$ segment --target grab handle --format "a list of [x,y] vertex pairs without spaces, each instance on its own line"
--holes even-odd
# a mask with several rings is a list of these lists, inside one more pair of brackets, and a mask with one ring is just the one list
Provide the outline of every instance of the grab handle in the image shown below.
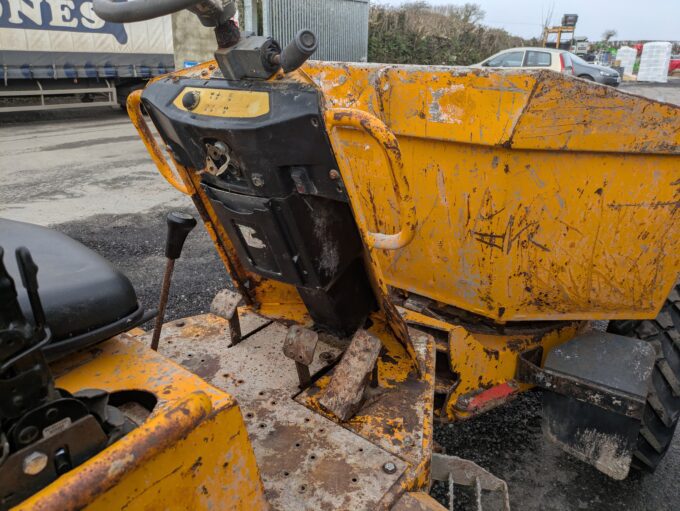
[[128,113],[133,124],[136,128],[146,148],[156,165],[161,175],[176,189],[184,194],[191,195],[190,191],[185,184],[180,181],[170,167],[167,159],[163,153],[144,118],[141,108],[141,102],[142,90],[136,90],[128,96],[127,105]]
[[380,119],[366,112],[357,109],[347,108],[334,108],[326,111],[325,120],[329,135],[336,128],[341,127],[357,129],[364,132],[373,138],[382,149],[387,159],[392,186],[398,202],[401,231],[395,234],[387,234],[368,231],[367,221],[360,204],[360,197],[351,171],[342,175],[355,210],[357,222],[369,248],[395,250],[405,247],[413,240],[416,229],[416,215],[414,202],[410,194],[410,189],[408,181],[404,173],[404,168],[400,149],[395,135]]

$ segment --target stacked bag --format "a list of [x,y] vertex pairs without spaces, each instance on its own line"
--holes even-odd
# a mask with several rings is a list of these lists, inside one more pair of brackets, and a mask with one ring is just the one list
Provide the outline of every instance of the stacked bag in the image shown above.
[[639,81],[667,83],[668,78],[668,73],[672,49],[672,44],[669,42],[651,42],[644,44],[637,79]]
[[637,52],[633,47],[624,46],[618,49],[615,60],[618,60],[623,70],[624,75],[634,75],[634,67],[636,62],[637,56]]

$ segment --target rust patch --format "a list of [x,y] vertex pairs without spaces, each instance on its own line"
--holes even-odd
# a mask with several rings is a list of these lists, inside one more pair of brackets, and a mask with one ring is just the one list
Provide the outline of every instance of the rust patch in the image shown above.
[[339,364],[336,368],[327,387],[323,390],[318,400],[320,405],[326,410],[332,413],[343,422],[352,417],[360,407],[364,397],[364,391],[370,375],[375,365],[382,346],[381,341],[364,330],[359,330],[354,336],[350,345],[344,354]]
[[[378,385],[368,387],[366,400],[356,415],[342,425],[394,454],[410,462],[414,471],[405,478],[411,487],[418,488],[416,481],[426,476],[432,445],[432,422],[434,390],[434,367],[435,343],[432,337],[414,329],[409,330],[419,357],[424,361],[424,370],[421,376],[415,371],[403,346],[391,335],[375,329],[377,324],[369,330],[379,336],[385,349],[378,359]],[[331,418],[319,405],[317,395],[328,383],[330,376],[324,376],[296,399],[312,409]]]
[[288,331],[283,346],[283,352],[286,357],[298,363],[308,366],[312,363],[319,338],[318,333],[298,325],[292,325]]

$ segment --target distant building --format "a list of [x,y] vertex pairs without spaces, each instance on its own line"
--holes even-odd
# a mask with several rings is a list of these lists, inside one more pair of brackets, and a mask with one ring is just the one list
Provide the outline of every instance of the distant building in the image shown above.
[[[238,19],[243,30],[271,36],[284,46],[292,39],[298,30],[305,28],[312,30],[319,39],[319,48],[312,58],[318,60],[362,62],[367,60],[368,42],[369,0],[243,0],[237,3],[240,8]],[[195,15],[186,10],[172,15],[176,66],[181,67],[212,59],[215,48],[215,39],[213,31],[202,26]]]
[[[319,48],[313,58],[318,60],[341,61],[367,61],[368,44],[369,0],[259,0],[261,4],[262,19],[261,24],[263,35],[271,36],[284,46],[292,39],[297,31],[304,28],[312,30],[319,39]],[[257,17],[253,8],[257,0],[244,0],[245,10],[242,24],[246,30],[255,32],[258,25]]]

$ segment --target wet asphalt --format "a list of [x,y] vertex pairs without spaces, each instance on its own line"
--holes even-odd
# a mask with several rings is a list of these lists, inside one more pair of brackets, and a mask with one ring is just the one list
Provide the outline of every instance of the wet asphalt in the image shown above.
[[[80,112],[76,115],[61,114],[38,118],[34,115],[0,119],[0,216],[47,225],[65,233],[103,255],[130,278],[142,303],[151,308],[156,306],[164,265],[165,216],[172,208],[192,213],[191,203],[170,189],[156,173],[124,115],[106,109],[93,116]],[[544,441],[541,429],[541,391],[532,391],[510,403],[469,422],[436,426],[435,439],[446,453],[470,459],[508,482],[513,510],[680,510],[680,441],[677,435],[666,458],[655,474],[634,474],[624,481],[613,481],[593,468],[575,460]],[[206,312],[215,293],[230,283],[205,231],[199,227],[189,236],[184,254],[177,264],[167,315],[169,320]],[[469,491],[456,490],[456,509],[470,509]],[[447,489],[435,484],[432,494],[443,502],[447,499]],[[676,91],[663,90],[664,99],[669,95],[680,104],[680,88]],[[655,90],[644,89],[650,96]]]

